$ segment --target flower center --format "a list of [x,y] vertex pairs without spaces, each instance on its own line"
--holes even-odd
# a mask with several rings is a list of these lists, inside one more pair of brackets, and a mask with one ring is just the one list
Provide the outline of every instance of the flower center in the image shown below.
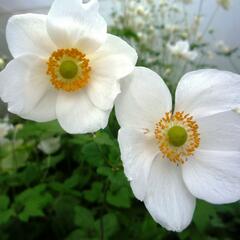
[[47,63],[48,66],[47,73],[50,77],[51,82],[56,89],[61,89],[69,92],[78,90],[84,87],[88,84],[90,77],[91,68],[89,65],[89,61],[86,57],[86,55],[81,52],[77,49],[71,48],[73,49],[60,49],[53,52],[49,59]]
[[184,145],[187,140],[187,138],[188,136],[186,131],[185,128],[184,128],[180,126],[175,126],[171,127],[168,131],[168,135],[170,144],[171,144],[176,147],[180,147],[180,146]]
[[71,79],[75,77],[76,76],[78,72],[78,68],[77,64],[73,61],[69,60],[62,62],[59,69],[60,73],[61,74],[63,78],[67,79]]
[[155,131],[155,137],[159,145],[159,148],[164,156],[168,158],[171,161],[177,164],[182,164],[186,161],[188,157],[194,154],[195,150],[199,147],[200,143],[200,139],[199,128],[197,122],[193,120],[193,117],[183,112],[177,112],[174,114],[167,112],[163,118],[156,124]]

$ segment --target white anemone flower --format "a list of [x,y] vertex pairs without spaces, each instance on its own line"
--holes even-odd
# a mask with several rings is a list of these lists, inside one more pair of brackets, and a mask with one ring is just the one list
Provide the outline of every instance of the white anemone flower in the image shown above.
[[170,52],[174,55],[180,58],[184,58],[183,59],[192,61],[196,59],[198,55],[199,54],[195,51],[191,51],[190,49],[190,45],[188,41],[177,41],[175,45],[168,44],[167,46]]
[[30,14],[16,15],[10,18],[7,26],[6,35],[9,49],[14,58],[0,74],[0,95],[4,102],[8,103],[8,110],[24,118],[40,122],[44,122],[57,119],[64,130],[70,133],[82,133],[93,132],[106,127],[115,98],[120,92],[119,80],[132,72],[137,60],[136,51],[125,42],[116,36],[107,33],[107,25],[103,17],[99,15],[99,4],[97,0],[91,0],[85,3],[81,0],[55,0],[49,11],[48,15]]
[[48,155],[50,155],[56,152],[60,149],[61,145],[60,141],[60,137],[53,137],[51,138],[45,139],[40,142],[38,146],[38,150],[39,149],[44,153]]
[[196,199],[202,199],[211,203],[220,204],[235,202],[240,199],[240,116],[232,110],[240,106],[240,76],[234,73],[210,69],[196,71],[187,73],[179,82],[176,92],[174,110],[172,110],[172,97],[166,85],[158,75],[150,70],[139,67],[127,78],[123,80],[122,93],[116,100],[116,115],[121,127],[118,137],[125,173],[130,182],[134,194],[139,200],[144,201],[146,207],[154,219],[165,228],[174,231],[183,231],[190,223],[194,212]]

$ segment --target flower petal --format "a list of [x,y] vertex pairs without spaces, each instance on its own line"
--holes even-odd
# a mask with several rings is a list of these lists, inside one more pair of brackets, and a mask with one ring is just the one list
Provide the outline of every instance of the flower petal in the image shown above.
[[1,97],[4,102],[8,103],[8,107],[9,111],[18,115],[24,118],[42,122],[53,120],[56,118],[55,112],[56,102],[57,93],[50,83],[49,79],[46,74],[46,63],[42,59],[32,55],[25,55],[12,60],[0,74],[0,93]]
[[231,111],[221,113],[200,119],[199,118],[198,122],[201,140],[200,148],[204,150],[238,151],[240,151],[240,119],[239,115],[235,112]]
[[106,39],[107,25],[103,17],[99,15],[99,5],[97,0],[93,0],[83,3],[83,0],[55,0],[49,12],[48,17],[47,25],[49,34],[58,47],[61,48],[75,47],[81,50],[85,53],[94,52]]
[[7,25],[6,34],[9,49],[13,57],[17,57],[21,55],[28,54],[32,54],[44,57],[49,57],[56,47],[50,38],[47,32],[46,27],[46,21],[47,17],[45,15],[35,14],[23,14],[21,15],[16,15],[10,18]]
[[83,89],[79,91],[74,93],[62,92],[58,95],[57,104],[56,110],[57,118],[60,124],[65,131],[72,134],[96,132],[98,130],[106,127],[108,122],[109,114],[110,116],[110,111],[103,111],[94,106]]
[[109,77],[117,79],[125,77],[133,71],[137,61],[137,53],[133,48],[120,38],[109,33],[106,42],[93,54],[89,56],[93,73],[97,75],[100,75],[105,77]]
[[118,97],[115,104],[116,110],[116,115],[119,123],[121,127],[131,127],[140,129],[145,128],[152,130],[157,122],[162,118],[165,113],[171,111],[172,105],[171,95],[166,85],[162,79],[154,72],[149,69],[142,67],[136,67],[134,73],[122,80],[122,84],[121,88],[122,92]]
[[189,159],[183,166],[183,177],[186,184],[190,192],[196,197],[212,203],[219,204],[229,203],[234,202],[240,199],[240,174],[239,176],[240,168],[240,152],[222,151],[213,151],[197,150],[192,158]]
[[183,181],[179,167],[166,159],[162,159],[158,154],[153,163],[149,176],[147,192],[144,202],[148,210],[156,222],[157,222],[167,229],[174,231],[181,231],[187,227],[190,223],[192,219],[193,214],[195,207],[195,198],[190,194],[185,185]]
[[121,91],[120,90],[120,83],[116,79],[112,79],[107,77],[103,77],[96,75],[92,75],[91,80],[88,85],[87,88],[87,93],[90,99],[95,106],[103,110],[109,110],[113,108],[113,105],[115,100],[117,96]]
[[153,159],[159,152],[159,150],[156,141],[153,136],[146,134],[143,132],[131,129],[125,129],[123,128],[119,130],[119,134],[118,139],[121,152],[121,156],[123,163],[124,167],[124,171],[126,175],[131,183],[131,186],[135,196],[141,201],[144,199],[147,188],[147,182],[149,174]]
[[94,104],[95,105],[103,110],[107,110],[112,109],[114,101],[116,97],[120,92],[120,85],[118,80],[124,77],[133,71],[137,60],[137,55],[135,50],[126,43],[126,42],[115,36],[109,34],[106,43],[101,46],[94,54],[88,56],[90,61],[92,70],[91,79],[88,86],[87,91],[89,97]]
[[194,116],[196,119],[222,112],[232,110],[240,105],[239,91],[240,93],[240,75],[235,74],[230,72],[222,71],[211,69],[206,69],[204,70],[200,70],[188,73],[181,79],[178,85],[176,92],[176,106],[175,111],[184,111]]

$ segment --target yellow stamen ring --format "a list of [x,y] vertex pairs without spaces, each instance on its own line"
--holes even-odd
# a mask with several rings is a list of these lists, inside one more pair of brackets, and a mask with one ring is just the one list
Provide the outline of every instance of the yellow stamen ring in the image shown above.
[[200,145],[200,139],[199,128],[197,122],[193,120],[193,117],[183,112],[177,112],[173,115],[171,112],[167,112],[163,118],[156,124],[155,131],[155,136],[157,141],[159,145],[159,148],[165,157],[166,157],[171,161],[177,164],[182,164],[186,161],[188,157],[193,155],[195,151]]
[[62,89],[69,92],[78,90],[85,87],[88,83],[90,78],[90,74],[91,68],[89,65],[89,61],[86,57],[86,55],[81,52],[77,49],[71,48],[73,49],[60,49],[53,52],[49,59],[47,63],[48,66],[47,73],[50,77],[51,82],[56,89]]

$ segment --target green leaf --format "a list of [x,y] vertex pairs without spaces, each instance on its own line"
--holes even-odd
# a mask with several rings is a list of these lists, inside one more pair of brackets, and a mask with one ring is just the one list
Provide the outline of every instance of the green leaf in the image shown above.
[[4,224],[8,222],[12,215],[13,217],[14,213],[13,209],[8,209],[10,201],[8,196],[4,195],[0,196],[0,224]]
[[44,214],[43,209],[53,200],[52,196],[48,193],[45,192],[46,188],[46,186],[42,184],[32,188],[26,190],[17,196],[15,200],[15,204],[18,208],[22,208],[23,209],[18,215],[20,220],[24,221],[28,221],[30,217],[40,217],[44,216]]
[[91,211],[86,208],[80,206],[76,206],[78,207],[75,207],[75,215],[74,222],[76,225],[77,226],[87,230],[93,230],[94,228],[94,223],[95,221]]
[[[101,233],[100,234],[101,224],[102,224],[102,228],[104,237],[104,239],[110,239],[119,229],[119,225],[118,220],[115,214],[111,213],[108,213],[101,218],[103,219],[98,219],[95,224],[98,231],[99,237]],[[100,222],[102,221],[102,223]]]
[[9,203],[10,202],[9,197],[5,195],[1,195],[0,198],[0,212],[8,209]]
[[102,145],[113,146],[114,144],[114,142],[106,132],[97,132],[94,136],[93,141],[100,145]]
[[89,163],[90,167],[91,166],[97,167],[103,164],[103,157],[96,143],[91,143],[84,145],[82,149],[82,156],[85,161]]
[[213,217],[216,217],[216,210],[214,206],[208,203],[199,200],[197,203],[197,207],[194,216],[193,221],[196,225],[197,229],[201,232],[202,232],[208,227],[210,223],[210,219]]
[[107,195],[107,202],[112,205],[116,207],[126,208],[130,208],[131,204],[131,194],[129,193],[129,189],[124,187],[124,188],[119,189],[118,191],[114,193],[108,192]]
[[2,212],[0,212],[0,225],[2,224],[6,224],[14,214],[14,210],[12,209],[7,210]]
[[90,190],[86,190],[84,193],[84,197],[87,201],[92,202],[96,202],[100,200],[101,200],[102,196],[102,192],[103,184],[99,182],[94,182],[92,185]]
[[81,240],[79,239],[83,240],[87,240],[86,235],[86,234],[83,230],[79,229],[75,230],[68,236],[66,240]]
[[67,188],[72,188],[76,187],[79,183],[81,179],[79,175],[77,174],[76,174],[72,176],[64,182],[64,186]]

